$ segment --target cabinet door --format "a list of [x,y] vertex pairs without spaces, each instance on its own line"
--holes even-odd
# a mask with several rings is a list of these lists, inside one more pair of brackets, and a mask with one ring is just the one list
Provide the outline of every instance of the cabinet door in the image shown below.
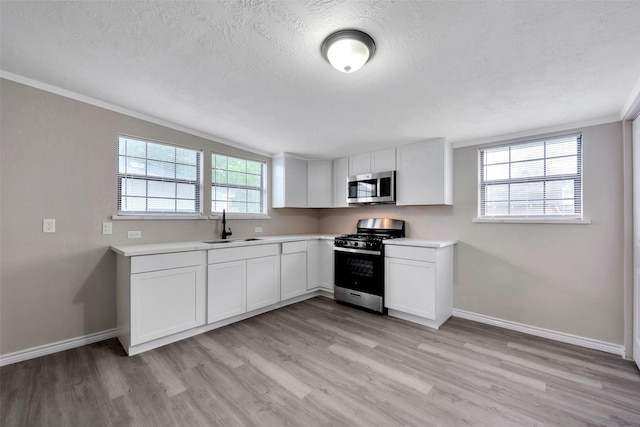
[[247,288],[246,295],[248,312],[254,310],[279,302],[280,298],[280,279],[279,256],[269,256],[267,257],[255,258],[247,260]]
[[211,264],[208,267],[208,311],[207,322],[211,323],[244,313],[246,312],[246,260]]
[[307,289],[311,290],[320,286],[321,267],[320,264],[320,241],[317,240],[307,241]]
[[388,149],[379,150],[371,153],[371,173],[385,172],[390,171],[396,170],[396,148],[390,148]]
[[430,319],[435,320],[436,284],[435,263],[415,261],[386,257],[385,262],[385,307]]
[[319,243],[319,258],[320,286],[325,289],[333,292],[334,286],[334,249],[333,251],[334,244],[333,240],[321,240]]
[[333,180],[332,161],[328,160],[312,160],[308,162],[307,206],[313,208],[325,208],[332,207],[333,201]]
[[193,266],[136,274],[131,274],[131,345],[135,345],[200,326],[205,324],[205,271],[204,266]]
[[333,195],[333,207],[348,207],[347,196],[347,179],[349,175],[349,160],[348,156],[343,158],[335,159],[333,162],[333,184],[334,188]]
[[367,174],[371,173],[371,157],[370,153],[361,153],[363,154],[354,155],[349,157],[349,176]]
[[452,181],[453,177],[452,166],[452,147],[442,138],[425,142],[401,146],[397,148],[396,199],[396,205],[431,205],[452,204]]
[[306,160],[285,156],[272,159],[272,166],[272,185],[273,189],[272,198],[272,207],[276,208],[293,207],[307,207],[307,185],[308,173]]
[[281,257],[281,300],[285,300],[291,298],[301,295],[307,292],[307,252],[296,252],[298,253],[283,254]]

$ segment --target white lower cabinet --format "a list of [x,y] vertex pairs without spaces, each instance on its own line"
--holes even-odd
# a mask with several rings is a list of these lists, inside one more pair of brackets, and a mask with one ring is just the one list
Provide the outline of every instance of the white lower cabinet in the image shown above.
[[334,240],[319,240],[320,248],[320,282],[319,284],[322,289],[333,292],[334,288]]
[[[297,301],[292,298],[316,295],[308,288],[309,258],[307,240],[282,243],[270,243],[203,250],[133,256],[117,254],[117,285],[116,289],[118,338],[128,355],[137,354],[247,317]],[[332,240],[311,240],[314,274],[313,289],[333,290],[333,259]]]
[[334,281],[334,263],[333,240],[311,240],[307,242],[308,247],[307,254],[307,263],[308,279],[307,290],[315,290],[319,288],[333,293]]
[[388,309],[388,315],[422,324],[437,329],[452,315],[453,305],[453,246],[441,248],[431,248],[390,245],[385,245],[385,305]]
[[267,257],[247,259],[247,289],[246,293],[247,303],[247,310],[248,312],[274,304],[280,301],[280,279],[279,274],[280,268],[278,256],[269,256]]
[[246,260],[210,264],[208,267],[208,311],[207,323],[211,323],[241,314],[246,312],[246,281],[247,271]]
[[207,284],[208,296],[207,323],[212,323],[274,304],[280,302],[280,252],[278,244],[271,244],[221,249],[212,249],[208,251],[208,273]]
[[307,293],[308,280],[307,273],[307,265],[308,245],[307,241],[298,241],[296,242],[287,242],[282,244],[281,267],[281,299],[285,300],[302,295]]
[[206,302],[205,296],[206,288],[205,251],[188,252],[139,256],[127,258],[119,256],[117,260],[118,267],[117,280],[117,311],[118,337],[127,352],[134,346],[194,328],[205,324]]

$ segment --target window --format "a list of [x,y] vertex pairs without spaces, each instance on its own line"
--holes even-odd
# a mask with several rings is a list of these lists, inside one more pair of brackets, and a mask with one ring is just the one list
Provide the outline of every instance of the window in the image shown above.
[[266,214],[265,204],[265,175],[266,163],[216,154],[212,154],[212,212],[216,213],[225,210],[230,213],[255,214]]
[[201,213],[201,167],[202,151],[179,147],[163,143],[153,142],[124,137],[119,137],[118,192],[118,214],[128,215],[151,214],[163,215],[172,214],[180,215]]
[[556,217],[576,219],[582,218],[582,145],[580,134],[480,148],[480,195],[479,218],[522,217],[536,217],[543,218]]

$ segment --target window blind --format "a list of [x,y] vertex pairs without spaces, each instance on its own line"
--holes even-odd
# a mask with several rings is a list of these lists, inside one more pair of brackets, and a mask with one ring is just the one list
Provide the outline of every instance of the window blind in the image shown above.
[[201,171],[202,151],[167,144],[124,137],[119,137],[118,154],[118,214],[127,215],[152,214],[160,215],[167,214],[201,214]]
[[230,213],[265,214],[265,173],[266,163],[217,154],[212,154],[212,212],[221,212],[225,210]]
[[504,217],[549,217],[582,218],[582,138],[580,134],[576,134],[487,147],[479,149],[480,163],[480,193],[479,218]]

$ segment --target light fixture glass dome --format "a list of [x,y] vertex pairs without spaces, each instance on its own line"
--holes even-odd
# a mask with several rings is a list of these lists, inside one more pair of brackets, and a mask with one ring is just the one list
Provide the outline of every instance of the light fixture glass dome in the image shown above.
[[357,30],[342,30],[332,34],[323,42],[321,50],[323,55],[331,64],[336,70],[346,73],[350,73],[359,70],[373,55],[375,51],[375,44],[372,38],[367,34]]

